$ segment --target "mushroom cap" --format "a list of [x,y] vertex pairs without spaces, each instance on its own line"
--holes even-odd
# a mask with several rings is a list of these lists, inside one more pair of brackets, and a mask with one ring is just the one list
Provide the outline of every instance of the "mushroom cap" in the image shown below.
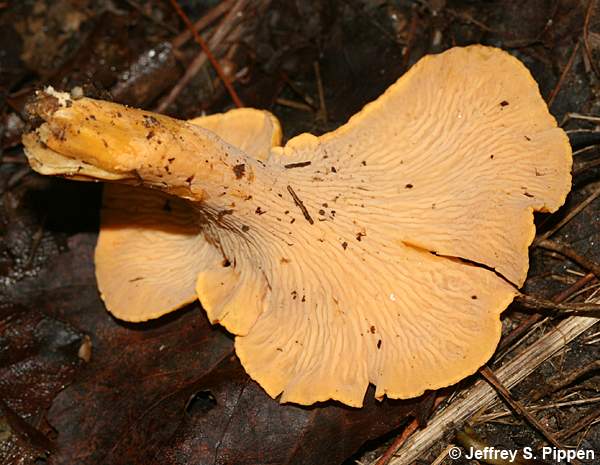
[[[108,191],[101,243],[96,253],[99,281],[115,283],[102,290],[110,312],[131,320],[158,317],[162,305],[174,308],[193,298],[190,283],[195,276],[195,290],[211,322],[220,323],[236,336],[235,349],[246,371],[274,398],[306,405],[330,399],[360,407],[369,382],[376,385],[376,397],[408,398],[454,383],[476,371],[493,354],[500,336],[499,314],[510,304],[527,275],[529,246],[534,236],[533,211],[555,211],[563,202],[570,188],[571,150],[566,136],[551,116],[530,73],[517,59],[498,49],[472,45],[423,58],[382,95],[337,130],[319,137],[303,134],[270,151],[268,157],[250,156],[235,145],[260,139],[259,148],[275,143],[278,129],[262,137],[228,139],[225,120],[206,131],[169,118],[129,109],[121,122],[109,119],[119,109],[115,104],[79,101],[50,115],[27,144],[32,155],[41,147],[125,177],[179,196],[187,200],[157,196],[125,201],[126,191]],[[105,142],[100,122],[80,136],[69,115],[85,113],[87,106],[98,110],[111,138]],[[102,247],[115,249],[109,235],[126,230],[118,261],[98,258]],[[136,247],[155,251],[158,265],[150,265],[127,247],[137,233]],[[151,117],[154,129],[170,146],[145,139],[142,119]],[[154,300],[160,303],[155,310],[135,313],[126,308],[151,308]],[[128,290],[111,304],[112,294],[118,286]],[[175,297],[165,302],[166,287],[178,289]],[[129,131],[136,133],[131,144],[122,143]],[[225,142],[214,134],[222,126]],[[130,298],[131,289],[146,296]],[[117,205],[121,214],[107,208]]]
[[[210,263],[220,267],[224,258],[205,240],[195,207],[191,203],[174,196],[153,189],[109,183],[104,186],[100,231],[95,253],[95,270],[99,290],[107,308],[117,318],[128,321],[137,322],[159,317],[197,300],[195,286],[198,274]],[[211,131],[258,160],[265,160],[272,146],[281,144],[281,129],[278,120],[269,112],[247,108],[241,108],[218,114],[196,118],[188,121]]]
[[[273,152],[286,155],[286,163],[311,161],[309,179],[299,176],[287,180],[316,221],[312,225],[297,215],[297,221],[279,233],[288,240],[263,242],[265,262],[251,268],[273,270],[269,276],[270,293],[250,330],[236,338],[236,351],[247,372],[273,396],[281,395],[281,400],[303,404],[333,399],[359,407],[369,382],[376,385],[376,397],[408,398],[454,383],[476,371],[493,354],[501,334],[500,316],[524,281],[528,267],[528,247],[534,237],[533,211],[555,211],[563,202],[570,188],[571,151],[567,137],[548,111],[534,79],[524,65],[505,51],[481,46],[470,46],[423,58],[381,96],[337,130],[323,136],[300,135]],[[222,312],[228,314],[245,309],[224,303]],[[207,285],[198,287],[201,302],[210,291]]]

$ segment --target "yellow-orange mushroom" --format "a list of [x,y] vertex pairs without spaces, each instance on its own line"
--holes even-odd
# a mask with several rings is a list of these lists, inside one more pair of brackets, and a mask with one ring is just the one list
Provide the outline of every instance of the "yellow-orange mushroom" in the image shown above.
[[272,396],[304,405],[333,398],[352,406],[361,406],[368,383],[376,384],[376,397],[409,398],[456,382],[477,370],[493,353],[500,336],[499,314],[509,305],[527,276],[528,247],[534,236],[533,211],[554,211],[562,204],[570,188],[571,150],[566,136],[549,113],[529,72],[518,60],[498,49],[471,45],[424,58],[377,99],[336,130],[319,137],[303,133],[281,148],[278,122],[266,112],[245,109],[187,122],[88,98],[70,100],[67,94],[42,92],[31,109],[46,122],[23,138],[31,166],[45,174],[120,182],[106,189],[101,232],[96,253],[98,284],[109,311],[123,320],[138,321],[158,317],[198,297],[212,322],[221,324],[236,336],[235,350],[247,372]]

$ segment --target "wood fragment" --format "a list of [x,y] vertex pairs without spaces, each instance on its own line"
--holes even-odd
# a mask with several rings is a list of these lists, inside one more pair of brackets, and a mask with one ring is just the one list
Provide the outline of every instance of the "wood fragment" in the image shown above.
[[392,444],[386,451],[377,461],[374,465],[387,465],[390,461],[394,455],[394,454],[406,441],[418,428],[418,422],[415,420],[413,420],[405,427],[400,435],[396,438]]
[[[420,426],[419,418],[415,418],[404,428],[402,432],[392,443],[374,465],[387,465],[397,451],[406,441]],[[448,397],[445,395],[438,395],[433,402],[432,410],[439,406],[441,402]]]
[[[448,430],[448,424],[456,428],[461,428],[471,416],[483,408],[489,407],[498,400],[498,395],[487,383],[481,380],[448,405],[432,418],[426,428],[415,433],[408,439],[388,465],[410,465],[422,455],[427,452],[444,438]],[[529,345],[526,349],[496,371],[497,378],[509,389],[517,385],[534,371],[545,361],[554,355],[569,343],[598,322],[597,318],[575,316],[564,320],[542,338]]]
[[294,163],[286,164],[285,163],[284,168],[289,169],[305,167],[311,165],[311,161],[305,161],[303,162]]
[[593,8],[596,0],[588,0],[584,22],[582,36],[583,43],[586,56],[593,71],[596,76],[596,78],[600,78],[600,73],[593,57],[591,48],[589,44],[589,27],[590,21],[592,14]]
[[544,249],[554,251],[578,264],[583,268],[595,274],[597,278],[600,278],[600,265],[576,252],[573,248],[568,245],[547,239],[536,241],[536,246],[544,248]]
[[[180,6],[177,0],[169,0],[177,13],[186,25],[186,26],[191,32],[195,40],[201,47],[228,91],[235,105],[239,108],[244,106],[236,91],[233,87],[229,78],[224,72],[222,68],[212,53],[209,47],[194,27],[190,20]],[[239,0],[238,5],[243,2],[243,0]]]
[[[166,96],[161,99],[154,109],[155,112],[164,113],[197,74],[204,66],[208,58],[207,54],[202,50],[193,60],[187,68],[183,75]],[[241,31],[234,27],[236,23],[238,14],[246,4],[246,0],[238,0],[226,16],[224,17],[210,37],[208,45],[210,49],[221,53],[225,39],[229,37],[230,41],[234,41],[238,38],[232,33]]]
[[[476,450],[480,451],[484,451],[492,446],[477,435],[471,427],[465,427],[464,430],[457,433],[456,440],[463,448]],[[531,462],[524,459],[522,452],[519,452],[514,461],[500,458],[490,458],[484,461],[491,465],[531,465]]]
[[[527,407],[530,412],[536,412],[550,409],[567,407],[580,406],[600,402],[600,396],[595,397],[579,399],[571,401],[556,402],[540,405],[531,405]],[[497,419],[505,417],[512,416],[513,412],[510,410],[505,410],[486,414],[480,415],[472,422],[477,424],[491,422]]]
[[568,213],[560,222],[540,236],[535,240],[533,245],[536,246],[538,242],[547,239],[569,222],[583,210],[600,195],[600,184],[598,184],[590,195]]
[[579,40],[575,45],[567,63],[556,85],[550,94],[548,98],[548,107],[551,107],[556,97],[560,91],[563,85],[565,80],[573,65],[575,57],[579,49],[580,44]]
[[304,102],[313,110],[317,109],[316,108],[314,99],[300,88],[299,86],[295,84],[293,80],[290,79],[286,73],[282,71],[280,74],[281,78],[290,89],[303,99]]
[[[542,320],[544,316],[541,314],[534,314],[522,323],[509,334],[500,341],[497,352],[502,351],[512,346],[514,342],[518,340],[532,327],[537,323]],[[570,287],[553,296],[552,301],[556,303],[561,303],[593,281],[594,277],[594,273],[589,273],[580,279]]]
[[554,436],[551,432],[546,429],[522,404],[512,397],[510,392],[497,377],[494,373],[487,365],[478,370],[485,379],[501,396],[512,408],[547,440],[551,444],[558,448],[563,448],[563,447]]
[[289,186],[288,184],[287,189],[295,203],[301,211],[305,219],[312,225],[314,224],[314,221],[310,215],[307,209],[301,200],[290,185]]
[[[193,29],[199,32],[204,30],[227,12],[231,10],[236,0],[223,0],[209,10],[193,24]],[[191,30],[187,29],[174,38],[171,42],[174,49],[181,48],[188,40],[192,38],[192,34]]]
[[542,388],[531,394],[532,401],[536,401],[554,392],[567,387],[575,382],[579,379],[587,375],[596,371],[600,371],[600,360],[597,360],[585,366],[577,369],[566,375],[562,374],[554,379],[545,384]]
[[319,61],[313,62],[316,79],[320,106],[319,107],[318,118],[322,120],[322,121],[326,123],[328,119],[328,115],[325,101],[324,90],[321,75]]
[[576,313],[598,313],[600,316],[600,304],[596,303],[557,303],[550,300],[539,298],[524,294],[518,294],[514,301],[524,308],[537,311],[550,311],[563,314]]
[[285,106],[299,110],[311,113],[313,112],[313,108],[307,104],[293,100],[284,98],[275,98],[275,103],[282,106]]
[[599,408],[586,415],[579,419],[575,424],[570,427],[559,432],[556,436],[559,440],[563,440],[568,439],[577,433],[581,430],[587,427],[592,424],[600,418],[600,408]]

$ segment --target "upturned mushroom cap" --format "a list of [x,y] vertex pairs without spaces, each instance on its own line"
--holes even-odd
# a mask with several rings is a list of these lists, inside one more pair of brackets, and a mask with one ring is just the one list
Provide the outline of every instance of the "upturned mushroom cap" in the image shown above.
[[[188,202],[156,190],[108,183],[104,188],[100,231],[95,254],[96,276],[101,295],[108,309],[118,318],[129,321],[143,321],[161,316],[196,300],[197,298],[195,287],[198,274],[211,262],[215,266],[221,266],[224,258],[203,236],[201,223],[193,206]],[[219,114],[196,118],[188,122],[211,131],[257,160],[266,160],[272,147],[281,144],[281,130],[278,120],[268,112],[246,108],[242,108]]]
[[[191,238],[184,251],[165,248],[163,255],[192,256],[185,281],[197,273],[196,292],[211,321],[236,334],[236,351],[247,372],[272,396],[304,405],[333,398],[352,406],[360,406],[369,382],[376,385],[376,397],[408,398],[459,381],[487,361],[495,349],[500,336],[499,314],[508,306],[525,278],[528,266],[527,249],[534,236],[533,211],[554,211],[563,203],[570,186],[571,150],[566,136],[549,113],[529,72],[517,59],[495,48],[470,46],[423,58],[381,96],[339,129],[318,138],[304,133],[281,147],[274,147],[266,161],[253,157],[209,131],[185,122],[84,98],[40,115],[47,122],[25,140],[28,155],[44,165],[45,150],[94,166],[127,183],[137,183],[180,197],[182,205],[168,206],[183,234]],[[125,315],[128,311],[109,307],[110,312]],[[95,120],[80,123],[93,113]]]

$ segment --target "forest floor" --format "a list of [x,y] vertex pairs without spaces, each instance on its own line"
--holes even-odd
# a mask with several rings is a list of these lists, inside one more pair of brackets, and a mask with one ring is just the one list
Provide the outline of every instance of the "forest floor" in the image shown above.
[[[37,90],[49,85],[67,91],[79,85],[87,96],[102,98],[184,119],[234,108],[234,100],[168,0],[12,0],[0,1],[0,460],[1,464],[103,464],[138,463],[301,464],[370,463],[386,452],[390,455],[408,439],[410,430],[422,428],[482,378],[481,372],[454,387],[410,401],[374,401],[371,389],[364,410],[351,409],[332,402],[309,408],[277,404],[246,376],[233,352],[231,335],[209,325],[198,303],[156,321],[139,325],[123,324],[108,315],[97,293],[93,269],[93,249],[99,226],[101,185],[41,177],[28,167],[20,140],[28,124],[24,108]],[[559,213],[536,215],[537,239],[530,251],[530,269],[523,293],[564,303],[593,301],[600,286],[600,115],[600,8],[595,0],[466,1],[427,0],[288,0],[190,0],[180,3],[191,20],[203,23],[200,29],[244,106],[267,109],[280,118],[286,139],[303,132],[321,134],[339,126],[388,87],[422,56],[457,46],[479,43],[503,48],[521,60],[531,72],[558,123],[568,132],[574,151],[573,190]],[[538,450],[554,441],[561,446],[595,451],[595,459],[570,463],[600,463],[600,331],[591,325],[510,389],[512,407],[503,402],[483,406],[465,422],[444,425],[442,437],[418,453],[415,463],[457,465],[486,462],[446,457],[449,445]],[[489,364],[491,376],[531,345],[539,344],[573,313],[564,309],[530,310],[516,302],[504,313],[502,346]],[[550,458],[543,462],[523,461],[518,463],[563,463]],[[390,463],[399,463],[405,448]]]

